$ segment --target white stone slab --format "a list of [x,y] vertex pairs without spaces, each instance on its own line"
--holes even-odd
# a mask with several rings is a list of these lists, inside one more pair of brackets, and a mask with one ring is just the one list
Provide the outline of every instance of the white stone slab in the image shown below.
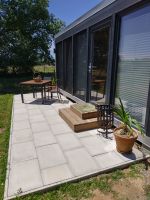
[[29,118],[27,113],[23,114],[15,114],[13,120],[14,122],[18,122],[26,120]]
[[47,168],[55,166],[66,163],[66,160],[58,144],[54,144],[50,145],[44,146],[37,148],[37,152],[40,164],[41,169]]
[[26,114],[27,112],[26,108],[19,108],[21,109],[17,108],[19,109],[15,108],[14,110],[14,114]]
[[29,116],[38,115],[42,114],[41,113],[40,109],[30,109],[32,110],[28,110]]
[[11,162],[13,162],[14,163],[23,161],[33,159],[37,157],[36,154],[35,148],[33,142],[29,141],[31,142],[26,142],[17,144],[13,144],[12,146],[11,153]]
[[58,125],[56,124],[52,124],[51,127],[52,130],[54,135],[61,134],[69,132],[72,132],[71,128],[65,123],[64,122]]
[[47,132],[42,132],[35,134],[34,135],[34,142],[37,147],[40,146],[51,144],[57,143],[56,142],[56,140],[52,133],[49,131],[45,131]]
[[12,165],[11,167],[9,179],[9,185],[8,194],[9,196],[14,195],[16,195],[19,191],[26,192],[24,191],[29,191],[35,189],[39,187],[42,187],[43,185],[42,181],[39,167],[38,162],[35,158],[34,160],[27,161]]
[[58,142],[64,151],[65,150],[69,150],[75,148],[81,147],[81,144],[77,138],[73,133],[66,133],[68,134],[57,135],[56,137]]
[[37,109],[39,108],[38,105],[30,104],[26,104],[26,106],[28,110]]
[[112,168],[119,164],[124,163],[123,159],[120,159],[122,158],[118,155],[116,155],[118,154],[114,151],[106,153],[105,153],[101,155],[100,155],[94,157],[99,165],[101,167],[99,168],[106,169],[111,168],[112,166]]
[[48,123],[44,122],[35,122],[37,123],[32,123],[31,126],[33,133],[43,132],[48,131],[50,131],[50,127],[49,127]]
[[79,148],[81,149],[76,149],[69,151],[65,153],[69,162],[69,164],[71,168],[72,169],[74,174],[77,176],[85,175],[89,173],[91,173],[97,170],[98,168],[98,167],[95,161],[94,160],[88,153],[84,148]]
[[40,115],[32,115],[29,117],[30,123],[38,122],[42,122],[46,120],[45,119],[42,114],[38,114]]
[[90,136],[88,137],[84,137],[80,139],[81,143],[85,146],[89,153],[93,156],[100,154],[107,153],[105,152],[109,151],[108,147],[106,147],[106,143],[100,140],[101,139],[97,136]]
[[51,110],[44,110],[42,111],[45,116],[49,117],[53,117],[58,115],[56,111],[53,109]]
[[145,154],[138,150],[139,149],[133,148],[133,151],[131,153],[127,153],[123,154],[119,153],[116,151],[116,152],[121,158],[122,159],[126,162],[129,162],[134,161],[145,156]]
[[79,138],[87,137],[91,136],[91,132],[89,131],[82,131],[84,132],[80,132],[76,133],[76,136]]
[[13,132],[12,137],[12,143],[15,144],[13,143],[18,143],[27,142],[33,140],[32,133],[31,129],[22,129],[24,130],[15,131]]
[[54,117],[50,116],[46,116],[46,118],[47,122],[51,125],[56,124],[58,124],[56,125],[64,123],[63,119],[57,115],[52,116]]
[[30,125],[29,120],[23,120],[25,121],[14,122],[13,125],[13,131],[17,131],[25,129],[30,129]]
[[42,174],[44,185],[52,184],[62,181],[72,178],[73,176],[70,170],[66,164],[62,165],[61,165],[49,168],[42,170]]

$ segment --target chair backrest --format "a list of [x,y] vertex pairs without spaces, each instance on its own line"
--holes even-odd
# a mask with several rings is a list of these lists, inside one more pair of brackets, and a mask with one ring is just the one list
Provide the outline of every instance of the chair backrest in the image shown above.
[[100,128],[111,128],[113,125],[114,121],[113,106],[109,104],[96,104],[95,106],[97,110],[97,118]]

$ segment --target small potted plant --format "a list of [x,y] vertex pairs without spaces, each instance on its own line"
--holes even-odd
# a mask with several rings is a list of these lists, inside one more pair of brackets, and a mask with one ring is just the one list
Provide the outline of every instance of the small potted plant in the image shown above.
[[[120,125],[119,127],[114,129],[114,134],[116,142],[116,147],[118,152],[123,153],[127,153],[132,152],[132,148],[134,144],[138,137],[138,133],[143,134],[143,131],[141,125],[132,117],[128,111],[126,111],[120,98],[119,97],[120,104],[114,107],[114,113],[117,117],[118,116],[121,121]],[[132,128],[134,127],[135,129]]]

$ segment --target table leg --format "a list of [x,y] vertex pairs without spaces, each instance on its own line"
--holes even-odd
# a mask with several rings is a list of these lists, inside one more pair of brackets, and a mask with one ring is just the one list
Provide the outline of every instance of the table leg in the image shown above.
[[43,91],[43,85],[41,88],[41,94],[42,100],[42,104],[44,104],[44,100]]
[[21,86],[21,97],[22,103],[24,103],[23,90],[23,86]]
[[35,98],[35,87],[34,86],[32,87],[33,93],[33,98]]
[[44,97],[46,101],[46,86],[44,84]]

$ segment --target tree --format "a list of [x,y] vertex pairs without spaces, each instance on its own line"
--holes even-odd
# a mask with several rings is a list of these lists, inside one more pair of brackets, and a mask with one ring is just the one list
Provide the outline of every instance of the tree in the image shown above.
[[50,48],[55,34],[61,30],[64,26],[64,23],[60,19],[56,18],[53,14],[49,14],[48,9],[48,0],[1,0],[0,11],[0,25],[1,23],[0,32],[0,68],[7,70],[8,66],[13,68],[13,71],[18,72],[26,72],[31,71],[33,66],[37,64],[50,63],[53,59],[50,53]]

